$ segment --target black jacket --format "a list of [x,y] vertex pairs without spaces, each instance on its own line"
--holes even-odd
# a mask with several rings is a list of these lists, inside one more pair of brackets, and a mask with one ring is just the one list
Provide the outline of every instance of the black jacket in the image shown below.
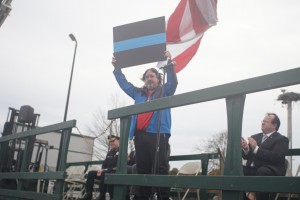
[[242,153],[242,157],[246,160],[247,160],[246,166],[250,166],[253,161],[256,168],[258,168],[262,166],[266,166],[275,172],[276,175],[280,176],[284,176],[286,171],[285,166],[285,156],[288,150],[289,142],[288,138],[284,136],[277,132],[275,132],[269,137],[261,144],[263,133],[260,133],[250,136],[255,139],[259,148],[256,154],[253,153],[253,149],[250,148],[249,152],[246,156],[243,150]]
[[116,171],[117,162],[119,153],[119,148],[115,149],[113,149],[108,152],[105,159],[102,164],[102,169],[106,169],[107,172],[111,173]]

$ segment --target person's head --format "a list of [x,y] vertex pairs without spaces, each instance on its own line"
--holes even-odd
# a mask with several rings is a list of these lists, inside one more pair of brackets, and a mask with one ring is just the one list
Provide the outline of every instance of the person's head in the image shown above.
[[119,147],[119,144],[120,140],[119,142],[120,138],[117,136],[113,135],[109,135],[108,137],[108,141],[111,149],[115,149]]
[[162,84],[162,77],[160,73],[154,68],[150,68],[145,71],[142,77],[142,81],[144,81],[145,86],[148,90],[152,91],[155,90],[158,86]]
[[278,116],[274,113],[267,113],[262,122],[261,129],[263,132],[264,133],[268,133],[276,131],[278,131],[280,126],[280,120]]

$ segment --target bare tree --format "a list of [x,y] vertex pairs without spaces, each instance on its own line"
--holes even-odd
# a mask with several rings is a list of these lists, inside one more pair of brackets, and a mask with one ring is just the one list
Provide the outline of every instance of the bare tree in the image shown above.
[[107,137],[111,134],[113,135],[120,136],[120,124],[119,120],[107,120],[107,114],[108,110],[115,109],[121,107],[125,105],[125,101],[120,99],[116,93],[115,95],[111,95],[109,106],[109,109],[104,109],[100,107],[93,115],[92,119],[90,124],[86,126],[87,131],[89,135],[95,137],[94,150],[94,156],[95,158],[100,160],[104,159],[108,151],[109,146]]
[[217,153],[221,154],[220,156],[220,160],[214,160],[210,161],[209,167],[209,171],[212,171],[217,169],[222,171],[221,166],[226,156],[227,140],[227,131],[223,131],[213,135],[211,138],[207,138],[206,140],[202,140],[201,143],[202,144],[196,145],[195,150],[200,152],[201,153]]
[[107,136],[111,133],[112,126],[118,126],[118,124],[111,121],[107,120],[106,115],[106,111],[100,108],[94,113],[93,114],[93,119],[89,126],[87,126],[87,131],[91,136],[95,137],[94,148],[94,157],[100,160],[104,159],[109,147],[108,144]]

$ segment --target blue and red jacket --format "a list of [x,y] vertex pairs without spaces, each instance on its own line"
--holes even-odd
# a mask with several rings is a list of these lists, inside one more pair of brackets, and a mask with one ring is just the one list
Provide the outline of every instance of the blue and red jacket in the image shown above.
[[[135,104],[143,103],[147,101],[147,93],[140,88],[135,87],[132,83],[128,82],[126,78],[120,69],[115,69],[114,72],[115,77],[119,85],[124,92],[133,99]],[[155,134],[158,133],[158,124],[160,112],[161,112],[160,129],[160,134],[171,134],[170,129],[171,131],[171,113],[170,108],[158,111],[154,111],[150,122],[146,131],[147,133],[151,133]],[[150,101],[161,97],[171,96],[175,93],[178,83],[176,74],[172,66],[166,69],[167,78],[167,82],[161,87],[160,85],[150,97]],[[129,136],[130,141],[133,138],[135,129],[136,127],[137,115],[133,115],[131,121]]]

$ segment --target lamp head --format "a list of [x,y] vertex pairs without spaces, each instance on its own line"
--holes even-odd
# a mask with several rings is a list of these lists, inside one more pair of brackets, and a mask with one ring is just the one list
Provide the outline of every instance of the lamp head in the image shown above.
[[69,36],[73,42],[74,41],[77,42],[77,41],[74,35],[73,34],[69,34]]

